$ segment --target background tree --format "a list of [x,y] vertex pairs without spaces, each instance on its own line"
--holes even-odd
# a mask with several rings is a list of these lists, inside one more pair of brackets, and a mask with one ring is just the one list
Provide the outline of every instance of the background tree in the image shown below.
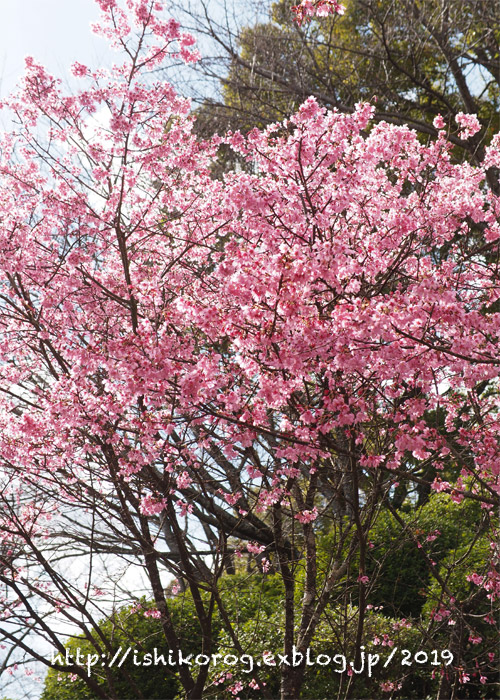
[[[261,8],[257,24],[243,26],[233,14],[231,23],[227,19],[230,10],[211,10],[212,5],[203,5],[203,11],[197,15],[194,7],[185,21],[212,39],[212,55],[199,64],[209,77],[221,80],[222,100],[208,98],[200,114],[199,128],[208,133],[230,127],[245,130],[283,119],[311,94],[327,108],[349,111],[361,100],[376,101],[375,119],[397,124],[408,124],[426,137],[438,135],[432,121],[440,113],[450,126],[459,112],[478,114],[482,128],[474,138],[465,142],[452,132],[450,138],[466,156],[476,162],[483,157],[485,143],[499,127],[500,71],[500,27],[496,3],[471,0],[465,2],[426,0],[350,0],[345,2],[345,12],[298,23],[286,2],[273,3]],[[497,181],[491,176],[490,187]]]

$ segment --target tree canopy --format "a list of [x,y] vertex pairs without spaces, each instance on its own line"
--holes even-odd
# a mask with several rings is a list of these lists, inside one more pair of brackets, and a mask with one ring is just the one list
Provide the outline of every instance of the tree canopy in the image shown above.
[[207,130],[230,127],[244,130],[286,118],[311,94],[327,108],[350,112],[358,101],[373,101],[376,108],[373,118],[395,124],[407,124],[423,135],[436,137],[433,119],[440,113],[450,126],[459,112],[477,114],[483,129],[473,139],[465,143],[451,127],[450,138],[468,157],[476,161],[482,158],[485,144],[499,128],[500,91],[500,22],[495,4],[479,0],[422,0],[345,0],[345,12],[324,17],[310,17],[308,22],[297,23],[286,1],[270,3],[269,19],[253,25],[229,27],[216,19],[207,22],[210,6],[196,25],[197,31],[209,33],[216,48],[212,51],[219,59],[207,61],[207,71],[222,81],[222,102],[207,100],[200,126]]
[[[190,102],[153,74],[174,60],[197,61],[194,39],[163,13],[159,0],[97,0],[103,16],[96,30],[122,52],[123,62],[109,69],[72,66],[83,87],[71,94],[30,57],[22,86],[5,102],[16,122],[0,142],[0,580],[2,586],[0,634],[7,668],[31,658],[50,666],[46,648],[65,656],[68,633],[100,661],[99,676],[78,662],[58,665],[97,697],[117,700],[124,686],[143,699],[151,690],[132,662],[113,663],[127,617],[139,615],[133,638],[144,642],[144,603],[165,645],[179,659],[194,643],[208,659],[222,648],[239,658],[262,653],[262,663],[248,677],[240,667],[214,678],[210,664],[179,663],[174,677],[163,678],[189,700],[219,692],[293,700],[310,692],[404,693],[406,679],[421,662],[412,693],[429,684],[438,698],[486,696],[494,686],[497,661],[492,645],[500,587],[496,510],[499,492],[499,281],[500,201],[492,182],[500,163],[500,135],[494,135],[477,162],[457,161],[454,146],[476,142],[484,127],[479,117],[458,110],[453,125],[437,114],[431,126],[437,137],[424,142],[410,126],[377,121],[375,107],[364,101],[345,111],[329,110],[310,95],[291,116],[264,128],[203,139],[195,134]],[[378,676],[368,686],[357,677],[366,646],[401,649],[398,637],[412,642],[410,670]],[[346,658],[345,669],[325,676],[305,662],[310,648],[327,653],[334,634]],[[401,591],[409,565],[424,595],[412,602]],[[225,149],[246,165],[216,176],[218,156]],[[297,665],[265,663],[268,640]],[[248,606],[227,594],[232,579]],[[179,612],[179,601],[188,601],[190,628]],[[257,590],[268,601],[253,606]],[[393,572],[397,556],[405,573]],[[457,522],[468,525],[461,538]]]

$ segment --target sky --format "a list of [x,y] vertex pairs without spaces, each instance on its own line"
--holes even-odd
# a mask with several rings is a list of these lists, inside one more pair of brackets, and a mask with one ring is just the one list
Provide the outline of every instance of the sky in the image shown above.
[[[106,66],[121,59],[120,54],[110,49],[106,40],[95,36],[90,29],[91,23],[99,19],[100,12],[95,0],[0,0],[0,99],[6,98],[15,88],[24,71],[24,59],[29,54],[45,66],[52,75],[61,79],[69,88],[82,85],[70,74],[70,67],[76,60],[92,67]],[[182,95],[195,95],[188,86],[198,84],[191,69],[172,66],[164,75],[165,79],[171,80]],[[197,0],[178,0],[177,9],[172,8],[172,15],[180,19],[181,9],[187,11],[189,6],[197,7]],[[8,114],[0,112],[0,128],[9,129]],[[224,6],[224,1],[211,0],[210,4],[217,16],[217,6]],[[201,94],[213,94],[215,87],[201,87]],[[228,0],[229,7],[235,7],[239,0]],[[199,44],[201,51],[206,54],[204,41]]]
[[94,36],[90,29],[90,23],[98,19],[99,9],[93,0],[0,0],[0,98],[6,97],[15,87],[24,70],[24,57],[29,54],[45,65],[51,73],[63,79],[70,78],[69,67],[76,60],[96,66],[108,61],[111,55],[105,41]]

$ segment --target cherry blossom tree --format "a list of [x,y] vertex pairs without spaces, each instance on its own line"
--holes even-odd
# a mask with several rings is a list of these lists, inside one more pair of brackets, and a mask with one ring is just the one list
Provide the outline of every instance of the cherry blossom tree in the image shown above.
[[[246,136],[234,132],[202,142],[193,136],[189,104],[168,84],[155,81],[152,72],[169,60],[195,61],[194,40],[163,14],[159,0],[98,0],[104,19],[94,28],[125,56],[111,70],[72,66],[83,87],[69,96],[35,59],[28,59],[23,84],[4,104],[16,117],[12,133],[3,136],[0,148],[1,519],[0,580],[5,588],[1,634],[5,642],[44,662],[43,640],[63,654],[64,637],[57,620],[69,622],[104,656],[113,652],[98,623],[118,589],[100,559],[141,568],[169,649],[183,650],[165,591],[170,574],[192,597],[201,631],[203,654],[216,652],[212,621],[217,609],[237,653],[246,652],[220,595],[219,580],[243,551],[255,557],[260,573],[279,572],[284,588],[283,654],[305,653],[328,607],[348,598],[356,603],[355,660],[359,664],[370,593],[376,581],[367,574],[370,533],[383,507],[398,516],[395,491],[442,492],[458,503],[477,501],[491,530],[500,487],[498,388],[500,201],[484,184],[487,172],[500,166],[500,137],[495,137],[480,166],[452,163],[444,120],[437,118],[438,139],[424,145],[408,127],[371,123],[372,106],[360,103],[352,115],[325,111],[310,97],[290,119]],[[461,658],[465,639],[477,639],[473,612],[457,599],[424,545],[421,554],[439,591],[428,629],[445,616],[457,621],[453,666],[442,669],[441,698],[468,675]],[[491,607],[500,591],[494,532],[486,569],[467,574]],[[199,698],[210,681],[208,667],[179,666],[179,676],[188,698]],[[218,179],[211,172],[221,143],[248,161],[249,168]],[[306,666],[280,669],[282,699],[298,698]],[[62,668],[81,677],[99,697],[115,697],[112,678],[106,695],[82,666]],[[458,115],[459,138],[473,137],[479,126],[475,116]],[[322,524],[330,533],[329,557],[317,556]],[[492,660],[477,652],[477,668],[491,675]],[[249,687],[267,693],[256,672]],[[36,641],[27,641],[17,629],[25,627]]]

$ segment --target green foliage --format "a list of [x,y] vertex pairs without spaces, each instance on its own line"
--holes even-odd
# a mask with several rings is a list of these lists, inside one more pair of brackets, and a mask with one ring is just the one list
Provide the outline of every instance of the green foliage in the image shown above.
[[269,618],[279,608],[283,606],[284,592],[281,576],[277,574],[272,575],[238,574],[221,578],[220,594],[233,625],[237,627],[241,623]]
[[[244,648],[248,641],[245,637],[245,629],[250,629],[253,636],[266,636],[273,615],[282,605],[283,594],[280,576],[253,576],[239,574],[221,578],[220,594],[229,617]],[[120,670],[116,665],[111,670],[98,665],[92,666],[92,676],[104,690],[113,687],[120,700],[135,699],[136,695],[121,670],[126,670],[147,700],[182,697],[182,691],[175,668],[161,664],[145,666],[134,664],[132,651]],[[112,646],[113,652],[130,647],[138,651],[137,660],[143,660],[145,654],[151,654],[154,660],[155,649],[168,660],[168,648],[158,619],[144,616],[144,612],[153,608],[152,604],[142,600],[140,610],[135,611],[135,606],[129,606],[117,611],[108,619],[102,622],[100,629]],[[190,593],[175,597],[169,602],[172,618],[180,640],[180,646],[184,656],[201,653],[202,646],[201,633],[194,604]],[[81,678],[60,670],[57,665],[48,671],[41,700],[94,700],[95,696]],[[83,659],[96,653],[96,648],[87,640],[80,637],[69,640],[66,647],[74,659],[78,648]],[[220,617],[216,617],[212,628],[217,653],[234,653],[233,644],[218,640],[222,623]],[[274,626],[277,636],[277,643],[282,644],[282,625]]]
[[[130,606],[117,611],[108,619],[103,622],[100,628],[112,646],[113,654],[122,646],[122,653],[129,647],[138,651],[137,658],[142,660],[145,654],[151,654],[154,663],[155,649],[168,660],[168,650],[159,619],[144,616],[144,612],[154,607],[143,599],[141,610],[134,612],[134,606]],[[160,663],[156,665],[134,665],[132,651],[123,666],[146,699],[151,700],[177,697],[181,687],[174,668]],[[181,647],[184,654],[197,653],[201,652],[201,634],[193,602],[189,595],[183,595],[171,601],[171,613],[181,639]],[[56,665],[48,671],[41,700],[93,700],[97,697],[80,678],[60,670]],[[97,663],[92,669],[92,676],[105,691],[112,687],[120,700],[135,700],[137,696],[127,679],[117,665],[110,669],[104,668]],[[75,657],[79,647],[82,657],[87,658],[87,654],[96,654],[96,649],[88,640],[78,637],[70,640],[65,647]]]
[[[471,680],[463,690],[462,697],[475,698],[488,698],[499,697],[500,690],[498,682],[498,626],[493,623],[499,619],[492,600],[488,599],[486,591],[467,579],[473,571],[483,577],[490,567],[491,548],[489,538],[484,536],[480,536],[475,540],[464,538],[462,544],[450,550],[440,563],[438,571],[440,578],[446,582],[447,589],[452,592],[452,601],[448,593],[444,592],[436,579],[431,582],[427,592],[427,599],[422,613],[432,619],[436,610],[450,610],[450,615],[443,615],[443,619],[437,618],[432,631],[433,638],[444,648],[453,648],[460,656],[457,665],[462,665],[471,670],[477,665],[482,670],[471,674]],[[457,619],[456,606],[461,610],[462,614]],[[483,675],[483,683],[479,681],[478,675]],[[495,654],[493,661],[489,658],[489,654]]]
[[[384,670],[383,666],[394,646],[416,651],[422,648],[421,632],[373,611],[368,612],[365,622],[362,643],[365,652],[364,661],[355,662],[356,636],[358,609],[349,607],[345,610],[329,610],[325,615],[310,645],[308,658],[310,663],[306,669],[301,697],[317,700],[327,700],[338,695],[343,698],[348,683],[352,686],[353,698],[372,698],[381,696],[380,684],[387,681],[401,682],[406,698],[421,698],[436,688],[436,684],[430,676],[429,670],[415,665],[410,675],[402,669],[399,658]],[[242,626],[240,639],[246,652],[256,660],[262,660],[266,650],[275,657],[266,657],[279,665],[283,641],[283,610],[278,610],[260,625],[257,635],[250,619]],[[246,686],[253,676],[230,665],[222,665],[218,670],[217,676],[227,671],[233,674],[231,682],[240,680],[246,687],[237,694],[242,698],[258,698],[262,694]],[[264,682],[271,697],[279,697],[279,677],[275,666],[268,666],[263,661],[258,669],[259,679]],[[226,634],[222,633],[220,643],[225,654],[231,651],[231,642]],[[352,662],[356,670],[364,669],[362,673],[352,675],[352,681],[346,671]],[[372,655],[373,666],[370,678],[368,674],[368,654]],[[345,672],[340,672],[344,667],[344,657],[346,666]],[[376,654],[380,659],[375,663]]]
[[[433,493],[423,507],[414,509],[408,506],[399,513],[402,523],[386,509],[381,512],[370,534],[370,547],[368,551],[367,574],[378,582],[371,592],[369,600],[374,606],[382,605],[386,613],[397,617],[418,616],[422,611],[432,587],[437,585],[432,578],[429,561],[434,561],[438,566],[443,561],[451,562],[460,557],[458,553],[469,547],[474,541],[477,530],[481,528],[481,509],[477,502],[468,499],[457,505],[446,495]],[[464,567],[468,566],[469,556],[464,561]]]
[[219,131],[227,127],[244,131],[280,120],[292,113],[309,95],[313,95],[327,107],[350,111],[358,101],[376,101],[377,118],[412,126],[426,138],[436,133],[431,125],[437,113],[443,116],[452,134],[457,131],[455,116],[460,111],[477,113],[484,131],[468,145],[457,149],[457,157],[481,158],[483,139],[487,141],[500,127],[500,80],[499,61],[500,23],[498,13],[489,2],[450,0],[378,0],[374,1],[346,0],[344,15],[315,18],[299,27],[294,20],[288,1],[280,0],[270,6],[269,21],[240,29],[238,50],[230,51],[228,70],[222,81],[223,104],[207,104],[200,111],[200,123]]
[[[367,574],[374,585],[370,588],[362,635],[366,665],[370,654],[378,654],[381,660],[372,670],[371,678],[367,673],[349,675],[338,672],[342,662],[332,660],[337,654],[345,657],[347,664],[355,659],[360,610],[351,601],[357,601],[357,584],[352,584],[352,570],[338,585],[346,587],[345,603],[335,602],[326,608],[310,646],[310,659],[316,659],[321,653],[333,661],[323,666],[315,663],[306,667],[301,697],[318,699],[344,696],[349,683],[351,697],[362,698],[382,697],[381,683],[402,684],[397,696],[409,699],[434,696],[439,678],[433,679],[431,661],[434,649],[453,648],[453,629],[446,622],[429,624],[433,610],[444,604],[442,584],[432,575],[428,561],[433,560],[439,576],[458,603],[470,601],[472,615],[489,613],[491,605],[484,594],[466,578],[471,571],[485,573],[489,556],[489,545],[484,524],[485,513],[477,502],[465,500],[457,505],[447,495],[432,493],[425,505],[418,507],[406,502],[396,514],[382,510],[370,531],[367,555]],[[262,663],[264,652],[282,653],[284,632],[284,590],[281,576],[253,571],[222,576],[218,593],[242,650],[262,665],[250,669],[250,663],[224,663],[225,654],[240,655],[217,609],[213,615],[214,653],[222,655],[216,666],[210,665],[207,693],[225,697],[228,684],[241,681],[245,687],[237,694],[242,698],[260,698],[260,692],[248,686],[257,671],[259,681],[264,681],[272,698],[280,693],[278,668]],[[141,612],[133,612],[131,606],[120,610],[102,624],[101,629],[114,648],[133,646],[141,653],[168,653],[159,620],[143,615],[150,605],[143,600]],[[146,698],[183,698],[175,668],[134,666],[132,656],[125,668]],[[170,600],[172,617],[182,639],[181,647],[184,654],[201,653],[201,634],[194,605],[188,592]],[[94,696],[80,679],[72,681],[68,675],[55,668],[48,672],[42,700],[92,700]],[[119,698],[135,698],[130,685],[118,669],[111,669],[110,678],[97,665],[93,674],[104,690],[112,683]],[[329,559],[334,527],[322,522],[319,540],[317,585],[322,586],[322,563]],[[383,664],[394,647],[414,653],[421,650],[428,655],[429,663],[402,666],[400,656],[384,670]],[[484,657],[493,650],[495,629],[486,622],[474,620],[474,629],[484,640]],[[304,593],[303,562],[297,562],[295,596],[298,604]],[[67,643],[72,654],[79,646],[82,654],[96,653],[89,642],[79,638]],[[478,650],[464,636],[464,663],[470,663]],[[219,684],[220,676],[231,672],[232,680]],[[475,686],[479,698],[482,691]]]

